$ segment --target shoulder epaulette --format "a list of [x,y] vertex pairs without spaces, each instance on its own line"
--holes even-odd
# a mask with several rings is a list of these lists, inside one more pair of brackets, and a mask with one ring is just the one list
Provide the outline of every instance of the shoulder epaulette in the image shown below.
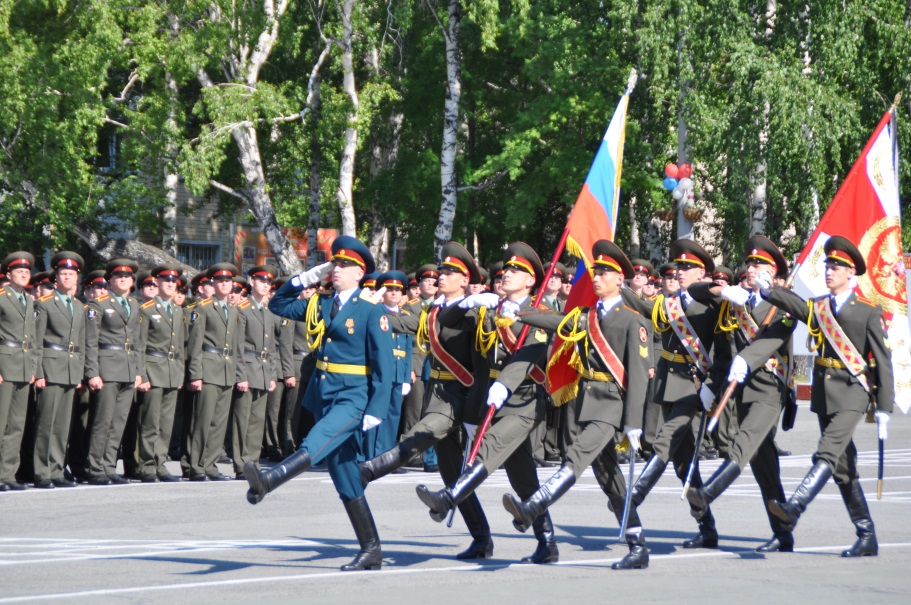
[[109,299],[111,295],[106,294],[100,296],[95,299],[96,302],[103,302]]
[[155,301],[156,300],[152,299],[141,305],[141,308],[146,309],[155,305]]
[[857,294],[857,299],[858,301],[866,304],[872,306],[876,306],[879,304],[873,300],[864,296],[858,295]]
[[198,303],[195,301],[186,306],[185,308],[187,309],[191,309],[197,306]]
[[10,295],[10,294],[6,292],[4,288],[0,288],[0,295],[5,294]]
[[248,308],[250,305],[249,299],[244,301],[242,301],[238,306],[239,308],[244,309]]
[[334,295],[334,292],[330,291],[323,291],[318,293],[319,295],[320,296],[324,298],[328,298]]
[[413,304],[420,303],[420,298],[416,297],[406,302],[405,305],[409,305]]
[[632,312],[637,315],[640,315],[639,311],[629,306],[624,304],[624,308]]
[[212,301],[211,297],[200,302],[199,305],[200,307],[208,305],[212,303]]
[[39,301],[44,302],[48,301],[54,297],[53,293],[45,295],[39,298]]
[[371,304],[375,304],[378,302],[377,301],[373,299],[373,295],[369,294],[362,290],[359,296],[359,300],[360,299]]

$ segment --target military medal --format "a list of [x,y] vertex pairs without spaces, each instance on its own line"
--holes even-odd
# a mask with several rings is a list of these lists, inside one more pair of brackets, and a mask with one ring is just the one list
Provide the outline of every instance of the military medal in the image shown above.
[[354,322],[353,318],[348,318],[345,323],[345,325],[348,330],[348,334],[354,334]]

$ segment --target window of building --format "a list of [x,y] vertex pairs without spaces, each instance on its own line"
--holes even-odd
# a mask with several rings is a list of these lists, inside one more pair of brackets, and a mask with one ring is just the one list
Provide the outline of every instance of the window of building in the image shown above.
[[178,259],[183,263],[201,270],[207,269],[210,265],[221,262],[221,248],[220,244],[206,243],[189,243],[178,243]]

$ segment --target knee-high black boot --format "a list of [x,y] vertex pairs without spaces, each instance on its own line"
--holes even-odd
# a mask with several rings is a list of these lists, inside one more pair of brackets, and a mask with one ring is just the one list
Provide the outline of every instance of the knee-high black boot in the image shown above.
[[455,559],[466,560],[490,558],[493,556],[494,546],[486,516],[476,495],[472,493],[457,505],[472,538],[472,542],[466,550],[457,554]]
[[351,562],[340,567],[341,571],[350,571],[380,569],[382,564],[381,545],[373,518],[365,495],[345,503],[345,508],[354,529],[360,548],[359,552]]
[[549,513],[545,510],[538,518],[533,521],[532,526],[538,543],[536,549],[532,555],[522,558],[520,563],[543,564],[559,561],[559,553],[555,537],[553,525]]
[[248,502],[254,505],[262,501],[266,494],[274,490],[281,485],[307,470],[311,465],[309,453],[306,449],[300,449],[269,470],[261,471],[254,461],[246,461],[244,469],[244,475],[249,485],[247,496]]
[[401,445],[397,444],[392,448],[372,459],[359,464],[362,486],[366,487],[370,482],[380,478],[389,474],[406,464],[410,457],[407,451]]
[[577,479],[570,465],[563,465],[554,475],[531,496],[526,501],[520,501],[511,494],[504,494],[503,499],[504,508],[514,517],[513,525],[521,532],[525,532],[547,509],[551,505],[570,489]]
[[699,532],[693,539],[685,541],[682,546],[686,549],[707,548],[718,548],[718,535],[715,524],[715,521],[710,509],[706,509],[705,515],[698,519],[699,528]]
[[842,552],[842,557],[878,556],[878,546],[873,522],[859,481],[855,480],[845,485],[838,485],[851,519],[855,526],[858,539],[851,548]]
[[417,494],[421,501],[430,508],[430,515],[433,520],[441,522],[452,508],[463,500],[479,486],[488,477],[488,472],[481,461],[475,461],[472,466],[459,476],[451,488],[448,487],[438,491],[430,491],[425,485],[417,485],[416,490]]
[[632,489],[632,502],[637,506],[641,505],[645,498],[661,477],[668,463],[654,454],[649,460]]
[[649,559],[649,552],[644,537],[644,532],[641,527],[632,527],[627,531],[626,540],[629,547],[629,553],[622,559],[611,566],[613,570],[644,569],[648,567]]
[[781,502],[777,500],[770,500],[768,504],[768,510],[782,522],[782,526],[785,530],[792,531],[797,521],[808,505],[818,494],[832,475],[832,469],[823,461],[819,460],[814,465],[804,479],[801,484],[787,502]]
[[710,479],[708,483],[701,487],[690,488],[687,492],[687,498],[691,505],[691,513],[694,518],[699,519],[708,511],[709,504],[713,501],[738,478],[742,471],[739,465],[727,458]]

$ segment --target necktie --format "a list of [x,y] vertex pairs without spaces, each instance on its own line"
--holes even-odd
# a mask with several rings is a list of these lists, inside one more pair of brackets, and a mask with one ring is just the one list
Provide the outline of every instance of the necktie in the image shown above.
[[833,315],[837,315],[837,306],[836,299],[835,295],[831,295],[830,298],[830,305]]
[[165,305],[169,317],[173,318],[172,306],[170,302],[166,302]]
[[22,293],[18,293],[18,297],[24,311],[27,307],[27,305],[25,297]]
[[330,319],[334,319],[341,307],[339,297],[335,295],[332,308],[330,314]]
[[597,304],[598,310],[598,314],[599,320],[604,318],[605,313],[605,309],[603,304],[604,303],[600,302]]
[[129,320],[130,314],[130,307],[127,297],[122,297],[124,298],[120,298],[120,302],[123,307],[127,317]]
[[225,320],[227,321],[228,317],[228,309],[226,301],[222,301],[221,300],[220,305],[223,311]]
[[71,315],[72,317],[73,315],[73,308],[72,301],[71,297],[67,296],[62,296],[63,299]]

